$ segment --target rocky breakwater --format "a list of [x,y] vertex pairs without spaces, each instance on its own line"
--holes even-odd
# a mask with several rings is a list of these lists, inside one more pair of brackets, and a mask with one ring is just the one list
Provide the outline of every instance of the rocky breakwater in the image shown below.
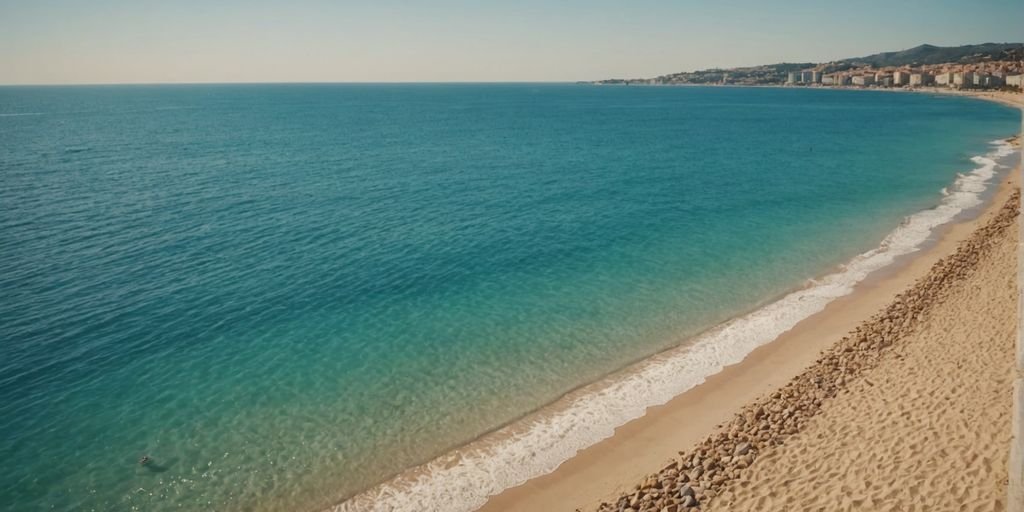
[[1013,194],[988,222],[974,231],[969,238],[961,242],[955,253],[936,262],[927,275],[898,296],[883,310],[864,322],[824,353],[813,365],[782,388],[745,407],[733,419],[689,452],[679,452],[679,456],[657,473],[649,476],[630,493],[621,495],[614,503],[601,503],[597,512],[677,512],[685,510],[699,510],[751,466],[762,452],[785,443],[786,439],[797,434],[830,398],[843,391],[849,383],[877,364],[893,345],[915,330],[916,326],[927,318],[933,306],[941,302],[954,284],[971,274],[979,261],[1014,223],[1020,199],[1019,191]]

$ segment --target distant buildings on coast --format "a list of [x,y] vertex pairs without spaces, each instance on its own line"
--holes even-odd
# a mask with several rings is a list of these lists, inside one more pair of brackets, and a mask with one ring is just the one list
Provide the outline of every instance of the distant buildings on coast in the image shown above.
[[717,68],[674,73],[651,78],[621,79],[607,79],[589,83],[612,85],[721,85],[896,88],[936,87],[958,89],[1002,89],[1021,92],[1024,69],[1024,44],[1006,43],[1005,48],[993,50],[991,44],[944,48],[925,45],[900,52],[892,52],[855,59],[847,59],[822,63],[783,63],[723,69]]
[[788,72],[785,85],[819,86],[891,87],[923,87],[927,86],[946,87],[957,89],[991,89],[1010,88],[1021,89],[1024,66],[1019,62],[1006,62],[999,61],[974,64],[942,64],[913,67],[908,66],[879,68],[863,67],[828,73],[824,73],[819,68]]

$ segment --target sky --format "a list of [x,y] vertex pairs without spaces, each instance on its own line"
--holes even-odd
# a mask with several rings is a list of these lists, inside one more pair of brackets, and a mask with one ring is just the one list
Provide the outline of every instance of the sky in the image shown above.
[[213,0],[0,0],[0,84],[260,82],[571,81],[623,77],[650,77],[678,71],[784,62],[818,62],[909,48],[924,43],[946,46],[990,42],[1024,42],[1024,0],[717,0],[597,0],[437,1]]

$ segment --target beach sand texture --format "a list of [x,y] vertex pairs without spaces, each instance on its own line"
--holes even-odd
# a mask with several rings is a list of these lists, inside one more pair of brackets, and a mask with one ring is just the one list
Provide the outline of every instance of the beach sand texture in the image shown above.
[[703,510],[753,511],[912,510],[1005,510],[1016,316],[1017,215],[1020,192],[1015,192],[981,220],[985,222],[948,257],[938,261],[925,277],[825,353],[815,364],[784,387],[743,408],[728,425],[629,492],[599,510],[681,510],[699,504]]
[[804,510],[870,510],[889,511],[940,510],[986,511],[1004,509],[1007,477],[1006,457],[1009,444],[1016,316],[1016,259],[1017,229],[1004,230],[978,262],[977,269],[955,286],[927,313],[928,317],[880,358],[878,365],[856,378],[782,447],[764,452],[746,474],[709,503],[708,510]]

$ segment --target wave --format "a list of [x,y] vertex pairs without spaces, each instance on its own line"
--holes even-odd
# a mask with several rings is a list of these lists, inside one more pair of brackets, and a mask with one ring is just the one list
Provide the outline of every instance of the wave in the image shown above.
[[333,512],[448,510],[469,512],[482,506],[490,497],[533,478],[550,472],[580,451],[612,435],[615,428],[645,414],[649,407],[657,406],[698,385],[727,366],[739,362],[760,345],[767,344],[808,317],[823,310],[833,300],[853,292],[855,285],[872,273],[921,248],[937,227],[952,221],[964,211],[979,206],[990,181],[997,173],[998,159],[1013,154],[1014,148],[1006,141],[994,141],[994,151],[971,159],[978,167],[965,174],[959,174],[954,183],[943,189],[939,206],[910,215],[874,249],[858,255],[834,273],[809,281],[805,287],[750,313],[727,322],[679,347],[662,353],[609,378],[570,394],[554,405],[387,481],[326,510]]

